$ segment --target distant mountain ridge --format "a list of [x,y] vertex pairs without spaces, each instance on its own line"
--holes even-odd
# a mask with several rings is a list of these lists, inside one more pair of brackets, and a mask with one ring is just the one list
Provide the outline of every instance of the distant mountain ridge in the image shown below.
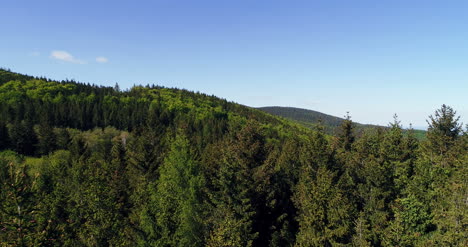
[[[259,107],[258,109],[274,115],[282,117],[296,121],[309,128],[312,128],[320,122],[325,126],[327,132],[333,132],[336,128],[340,126],[344,118],[334,116],[323,113],[317,111],[299,108],[292,107],[272,106],[266,107]],[[375,125],[368,125],[356,123],[356,127],[380,127]]]
[[323,113],[317,111],[300,108],[293,107],[273,106],[268,106],[266,107],[259,107],[258,109],[262,110],[271,114],[283,117],[292,119],[299,122],[316,123],[321,120],[325,126],[335,126],[335,127],[339,126],[344,119],[334,116]]
[[[337,129],[341,124],[344,119],[339,117],[334,116],[323,113],[317,111],[293,107],[273,106],[268,106],[266,107],[262,107],[256,108],[262,111],[294,121],[308,128],[314,128],[321,120],[321,122],[325,128],[325,131],[329,134],[337,134]],[[360,132],[367,129],[382,127],[380,128],[386,128],[385,126],[381,126],[375,125],[358,123],[354,122],[356,131]],[[415,130],[416,135],[419,139],[424,138],[425,131],[421,130]]]

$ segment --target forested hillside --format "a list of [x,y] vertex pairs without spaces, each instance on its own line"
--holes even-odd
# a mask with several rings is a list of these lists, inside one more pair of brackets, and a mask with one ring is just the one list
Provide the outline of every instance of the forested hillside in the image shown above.
[[319,123],[319,121],[331,131],[339,127],[344,119],[329,115],[319,112],[300,108],[290,107],[270,106],[268,107],[259,107],[258,109],[264,111],[273,115],[279,116],[297,121],[311,128],[315,128],[315,125]]
[[429,117],[430,126],[425,141],[418,141],[412,132],[405,135],[397,119],[387,128],[370,129],[357,137],[355,124],[348,119],[341,123],[336,137],[327,135],[321,125],[312,130],[255,109],[203,94],[155,86],[139,86],[123,91],[117,87],[105,87],[68,81],[57,82],[0,70],[0,242],[2,246],[356,246],[468,246],[468,136],[452,108],[444,105]]
[[[338,134],[340,127],[345,119],[333,116],[319,112],[311,110],[304,109],[292,107],[268,106],[270,107],[259,107],[258,109],[274,115],[286,118],[297,122],[307,128],[314,129],[319,124],[323,125],[326,133],[333,135]],[[365,131],[366,129],[370,129],[379,127],[380,126],[366,124],[354,123],[355,131],[360,133]],[[425,131],[421,130],[413,130],[413,134],[419,139],[425,139]],[[350,116],[346,116],[345,118],[350,118]]]

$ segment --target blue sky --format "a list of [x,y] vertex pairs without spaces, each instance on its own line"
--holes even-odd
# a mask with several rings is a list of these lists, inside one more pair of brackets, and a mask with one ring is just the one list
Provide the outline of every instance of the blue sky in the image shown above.
[[0,66],[18,72],[57,79],[70,79],[104,85],[114,85],[117,81],[122,89],[137,84],[153,83],[169,87],[177,87],[211,94],[249,106],[266,106],[275,105],[301,107],[343,117],[348,110],[354,121],[385,125],[392,121],[393,114],[397,113],[403,125],[426,126],[426,118],[444,103],[453,106],[465,124],[468,120],[468,1],[222,1],[87,1],[38,1],[10,0],[2,2],[0,20]]

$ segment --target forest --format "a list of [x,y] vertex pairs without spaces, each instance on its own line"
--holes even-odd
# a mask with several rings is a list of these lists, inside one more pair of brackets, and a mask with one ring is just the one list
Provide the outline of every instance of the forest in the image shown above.
[[326,126],[317,125],[312,129],[262,111],[202,93],[153,85],[137,86],[122,91],[118,86],[108,87],[70,81],[57,81],[20,74],[1,68],[0,73],[0,246],[299,246],[468,246],[468,126],[461,123],[456,111],[445,104],[428,117],[429,128],[424,139],[416,138],[414,131],[403,129],[397,117],[385,128],[375,127],[358,132],[350,116],[341,122],[336,132],[331,134],[324,130]]
[[[303,126],[310,129],[316,129],[318,123],[324,127],[325,134],[334,135],[338,132],[340,128],[343,121],[349,116],[349,112],[342,118],[329,115],[316,111],[299,108],[291,107],[283,107],[274,106],[270,107],[264,107],[256,108],[276,116],[283,117],[291,121],[298,123]],[[359,135],[369,129],[382,128],[388,128],[388,126],[383,126],[367,124],[362,124],[353,122],[354,135]],[[413,129],[411,124],[410,126],[411,132],[416,138],[421,140],[425,138],[426,132],[425,130],[417,129]],[[403,133],[406,134],[409,130],[404,128]]]

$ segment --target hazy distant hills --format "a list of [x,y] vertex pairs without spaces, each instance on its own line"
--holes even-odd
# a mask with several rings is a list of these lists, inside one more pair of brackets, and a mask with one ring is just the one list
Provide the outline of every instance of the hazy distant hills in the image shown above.
[[[337,129],[341,124],[344,118],[342,118],[326,114],[316,111],[306,109],[291,107],[269,106],[267,107],[259,107],[258,109],[274,115],[278,116],[295,121],[299,123],[308,128],[312,128],[315,126],[321,121],[324,126],[327,133],[332,134],[336,134]],[[355,123],[356,130],[359,132],[367,129],[385,126],[380,126],[367,124]],[[425,131],[419,130],[414,130],[418,138],[423,138]]]
[[[257,108],[271,114],[293,120],[300,123],[305,126],[310,128],[314,127],[320,120],[327,130],[327,132],[331,131],[333,132],[336,128],[340,126],[344,118],[342,118],[326,114],[316,111],[306,109],[291,107],[270,106],[268,107],[263,107]],[[367,125],[356,123],[356,127],[379,127],[374,125]]]

